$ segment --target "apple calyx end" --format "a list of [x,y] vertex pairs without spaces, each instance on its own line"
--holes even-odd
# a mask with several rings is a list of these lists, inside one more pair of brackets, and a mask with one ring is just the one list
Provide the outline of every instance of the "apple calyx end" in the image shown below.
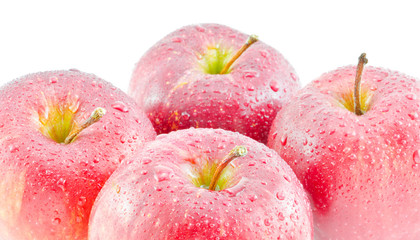
[[357,67],[355,80],[354,93],[354,113],[358,116],[360,116],[364,114],[364,112],[362,111],[360,95],[361,89],[361,79],[364,66],[364,65],[368,63],[368,59],[366,57],[366,53],[362,53],[359,57],[359,59]]
[[214,191],[215,191],[216,187],[216,184],[222,172],[229,163],[233,160],[239,157],[242,157],[247,155],[247,148],[244,146],[238,145],[240,146],[235,146],[222,160],[220,164],[217,167],[213,175],[208,189]]
[[223,68],[220,73],[221,74],[226,74],[229,70],[232,65],[247,49],[253,44],[258,41],[258,36],[254,34],[253,34],[249,36],[245,43],[236,53]]
[[89,118],[80,126],[72,129],[68,136],[67,137],[64,142],[64,144],[68,144],[72,142],[77,136],[80,132],[93,124],[99,121],[106,113],[106,109],[105,109],[101,107],[97,107],[91,114]]

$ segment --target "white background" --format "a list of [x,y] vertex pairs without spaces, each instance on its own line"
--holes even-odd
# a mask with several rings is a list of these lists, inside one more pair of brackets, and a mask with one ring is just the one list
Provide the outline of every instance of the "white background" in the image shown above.
[[145,52],[156,42],[169,33],[185,25],[200,23],[218,23],[230,26],[248,34],[257,34],[260,39],[280,51],[294,67],[304,85],[326,72],[347,64],[355,64],[361,52],[366,52],[370,65],[393,69],[420,78],[420,10],[415,1],[337,1],[246,1],[213,0],[209,1],[184,1],[180,0],[166,1],[88,1],[28,1],[0,0],[0,85],[13,79],[32,72],[74,68],[97,75],[126,91],[134,65]]

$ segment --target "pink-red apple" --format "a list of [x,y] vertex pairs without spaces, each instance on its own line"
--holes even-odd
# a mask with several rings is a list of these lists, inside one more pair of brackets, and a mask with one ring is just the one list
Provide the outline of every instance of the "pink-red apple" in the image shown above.
[[196,129],[192,128],[159,135],[155,141],[150,142],[134,156],[126,161],[113,173],[100,192],[92,210],[89,227],[89,240],[175,239],[220,240],[298,239],[305,240],[312,239],[312,217],[309,202],[301,184],[290,168],[275,152],[264,145],[243,135],[220,129]]
[[[326,73],[308,85],[292,98],[290,103],[282,109],[273,124],[269,137],[268,146],[276,150],[292,168],[309,194],[313,205],[315,237],[320,240],[326,239],[337,240],[349,239],[376,240],[420,240],[420,117],[420,82],[414,78],[395,71],[372,67],[363,70],[363,64],[367,61],[362,54],[358,67],[348,66]],[[361,85],[356,84],[356,71],[361,74]]]
[[[267,137],[271,124],[280,108],[300,86],[296,73],[292,67],[278,51],[264,43],[259,41],[250,46],[256,39],[226,26],[215,24],[189,25],[173,32],[158,42],[140,59],[134,71],[130,84],[129,93],[146,113],[153,124],[158,134],[191,127],[210,128],[220,128],[241,133],[266,144]],[[245,51],[236,59],[235,55],[240,51]]]
[[143,145],[145,141],[154,139],[155,133],[151,124],[145,114],[141,112],[131,98],[110,84],[93,75],[73,70],[69,71],[54,71],[31,74],[10,82],[0,89],[0,240],[30,240],[87,239],[87,230],[90,211],[97,194],[110,175],[123,160],[131,157],[134,151]]

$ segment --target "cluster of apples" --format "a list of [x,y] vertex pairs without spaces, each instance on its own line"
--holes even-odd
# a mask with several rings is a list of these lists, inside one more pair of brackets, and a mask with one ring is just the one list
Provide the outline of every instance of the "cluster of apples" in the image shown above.
[[24,76],[0,88],[0,240],[115,239],[282,239],[304,240],[316,238],[320,240],[359,239],[397,239],[414,240],[420,238],[420,99],[420,83],[416,79],[394,71],[364,66],[367,62],[365,55],[360,55],[358,66],[348,66],[327,73],[303,88],[293,68],[278,51],[258,40],[254,35],[248,36],[226,26],[214,24],[203,24],[184,27],[170,34],[156,44],[140,59],[133,73],[128,95],[98,77],[75,70],[43,72]]

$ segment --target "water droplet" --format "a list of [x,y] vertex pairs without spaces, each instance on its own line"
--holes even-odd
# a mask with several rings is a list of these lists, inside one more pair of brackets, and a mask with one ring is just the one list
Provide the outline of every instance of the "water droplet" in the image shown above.
[[171,41],[174,43],[178,43],[182,42],[182,38],[178,37],[174,37],[174,39],[173,37]]
[[186,113],[188,112],[183,112],[182,111],[181,116],[183,119],[183,120],[188,121],[190,118],[190,114]]
[[245,71],[243,75],[243,78],[246,79],[257,77],[258,77],[259,73],[258,75],[258,72],[254,71]]
[[285,218],[282,212],[279,212],[278,217],[280,221],[284,221],[285,219]]
[[290,75],[293,80],[293,81],[297,81],[298,80],[296,74],[295,74],[291,72]]
[[335,152],[337,149],[335,145],[329,145],[328,148],[331,152]]
[[59,188],[64,192],[65,190],[66,184],[66,180],[64,178],[60,178],[57,182],[58,183],[56,183]]
[[174,173],[172,169],[164,166],[157,166],[153,169],[155,170],[154,174],[154,178],[159,182],[165,181],[168,180],[173,177]]
[[111,105],[112,107],[113,108],[122,112],[128,112],[129,110],[125,103],[124,103],[120,101],[117,101]]
[[285,134],[281,137],[280,141],[283,146],[285,146],[287,143],[287,135]]
[[292,214],[291,213],[290,218],[293,222],[298,222],[299,218],[300,217],[296,214]]
[[195,26],[196,30],[200,32],[204,32],[205,30],[203,27],[199,26]]
[[147,170],[143,170],[139,173],[142,175],[147,175],[148,173],[148,171]]
[[385,107],[381,109],[381,112],[388,112],[389,110],[389,108]]
[[232,187],[228,188],[227,188],[223,191],[228,192],[231,197],[237,196],[236,195],[244,190],[249,184],[249,180],[247,178],[243,177],[237,184]]
[[50,84],[57,83],[58,79],[56,76],[52,76],[51,78],[50,76],[50,81],[49,82]]
[[416,95],[415,95],[411,93],[407,94],[406,93],[405,97],[410,100],[412,100],[416,99]]
[[256,162],[254,161],[250,161],[248,164],[248,166],[255,166],[256,164]]
[[415,163],[420,164],[420,150],[416,150],[413,154],[413,159]]
[[247,90],[250,91],[254,91],[255,89],[255,87],[253,85],[249,84],[247,86]]
[[78,205],[81,206],[85,205],[85,204],[87,200],[88,199],[84,196],[80,196],[82,197],[79,197],[78,201]]
[[277,199],[282,200],[286,199],[285,198],[284,194],[280,192],[276,192],[278,193],[276,195]]
[[258,199],[257,195],[254,194],[249,196],[248,195],[248,199],[252,202],[256,201]]
[[418,113],[416,112],[411,112],[413,113],[409,113],[408,116],[413,120],[417,119],[418,117]]
[[279,85],[277,81],[276,80],[272,80],[270,83],[270,88],[275,92],[277,92],[279,89]]
[[9,147],[9,151],[12,153],[15,153],[19,151],[19,146],[14,145],[10,145]]
[[268,56],[268,52],[264,50],[261,50],[260,53],[262,57],[266,58]]
[[52,222],[54,224],[52,225],[57,225],[61,223],[61,219],[59,218],[54,218]]
[[152,160],[148,158],[146,160],[145,158],[142,162],[142,164],[146,165],[152,162]]
[[264,222],[265,227],[266,226],[270,226],[271,224],[270,220],[269,219],[265,219]]

